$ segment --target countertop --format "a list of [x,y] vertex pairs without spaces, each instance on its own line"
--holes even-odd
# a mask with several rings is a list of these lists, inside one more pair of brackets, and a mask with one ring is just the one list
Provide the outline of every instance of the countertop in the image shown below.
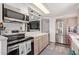
[[26,36],[36,37],[48,34],[48,33],[36,32],[26,32],[25,35]]
[[25,34],[26,37],[36,37],[48,34],[48,33],[36,32],[21,32],[17,33],[6,33],[2,35],[12,35],[21,34]]
[[16,33],[6,33],[1,35],[12,35],[21,34],[25,34],[25,32],[20,32]]
[[74,33],[70,33],[69,35],[74,43],[78,46],[79,49],[79,40],[76,39],[79,39],[79,35]]

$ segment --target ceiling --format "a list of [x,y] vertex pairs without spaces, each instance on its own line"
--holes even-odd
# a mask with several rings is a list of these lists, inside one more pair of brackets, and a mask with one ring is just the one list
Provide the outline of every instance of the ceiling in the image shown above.
[[70,14],[72,14],[76,12],[78,8],[79,4],[77,3],[43,3],[43,4],[50,12],[51,13],[47,16],[53,16],[53,17],[65,15]]
[[39,9],[31,3],[30,4],[30,5],[39,10],[43,13],[44,16],[50,16],[54,17],[66,15],[75,13],[79,7],[79,4],[77,3],[43,3],[44,6],[49,10],[50,14],[47,15],[45,14]]

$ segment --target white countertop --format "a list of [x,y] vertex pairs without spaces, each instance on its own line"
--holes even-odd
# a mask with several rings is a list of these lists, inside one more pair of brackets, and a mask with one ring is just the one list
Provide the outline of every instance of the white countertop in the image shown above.
[[36,37],[48,34],[48,33],[36,32],[26,32],[25,35],[26,36]]
[[41,36],[49,33],[36,32],[21,32],[17,33],[6,33],[2,35],[12,35],[25,33],[25,36],[32,37],[36,37]]
[[71,33],[73,34],[69,34],[69,35],[72,39],[72,40],[79,48],[79,40],[76,39],[79,39],[79,35],[77,34]]
[[18,33],[6,33],[1,35],[13,35],[25,33],[26,32],[20,32]]
[[0,41],[5,40],[9,39],[8,38],[0,35]]

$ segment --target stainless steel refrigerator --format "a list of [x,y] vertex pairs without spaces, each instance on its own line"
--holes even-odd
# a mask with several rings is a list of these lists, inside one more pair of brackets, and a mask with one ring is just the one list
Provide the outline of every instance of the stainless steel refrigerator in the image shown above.
[[57,20],[56,21],[56,30],[55,39],[56,43],[59,43],[66,44],[65,39],[65,32],[64,21],[60,19],[59,19]]

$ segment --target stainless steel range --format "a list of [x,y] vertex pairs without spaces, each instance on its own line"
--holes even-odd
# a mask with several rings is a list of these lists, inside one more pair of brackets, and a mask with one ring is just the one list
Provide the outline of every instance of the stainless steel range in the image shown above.
[[5,35],[3,36],[8,37],[7,46],[7,54],[10,55],[26,55],[30,53],[34,53],[30,51],[32,51],[32,46],[31,45],[33,37],[25,37],[25,34],[23,33],[19,34],[11,35]]

